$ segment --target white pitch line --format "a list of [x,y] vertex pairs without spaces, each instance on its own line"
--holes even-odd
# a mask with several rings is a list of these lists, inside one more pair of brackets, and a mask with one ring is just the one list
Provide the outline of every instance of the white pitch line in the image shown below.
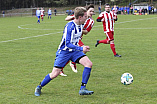
[[131,22],[144,20],[153,19],[157,18],[157,17],[152,17],[154,18],[149,18],[141,19],[133,20],[121,22],[114,23],[117,24],[126,23]]
[[[6,43],[6,42],[10,42],[10,41],[22,40],[22,39],[29,39],[29,38],[34,38],[34,37],[41,37],[41,36],[46,36],[46,35],[57,34],[57,33],[62,33],[62,31],[61,32],[56,32],[56,33],[49,33],[49,34],[37,35],[38,36],[24,37],[24,38],[12,39],[12,40],[0,41],[0,43]],[[154,18],[157,18],[157,17],[154,17],[154,18],[146,18],[146,19],[137,19],[138,20],[124,21],[124,22],[119,22],[115,24],[127,23],[127,22],[139,21],[140,20],[154,19]],[[21,26],[18,26],[18,28],[20,28],[20,29],[30,29],[30,28],[22,28],[21,26],[26,26],[26,25],[30,25],[31,24],[21,25]],[[137,28],[119,28],[119,29],[137,29]],[[138,28],[138,29],[152,29],[152,28]],[[103,25],[94,26],[94,27],[98,27]],[[118,28],[117,28],[118,29]],[[154,29],[154,28],[153,28]]]
[[[27,25],[22,25],[18,26],[19,29],[23,29],[32,30],[63,30],[61,29],[46,29],[32,28],[25,28],[22,26],[26,26],[31,25],[33,24],[25,24]],[[157,18],[157,17],[155,17],[151,18],[141,19],[126,21],[122,22],[116,22],[115,24],[129,23],[130,22],[139,21],[144,20]],[[94,26],[94,27],[98,27],[103,25],[96,25],[98,26]]]
[[[114,24],[119,24],[132,22],[137,21],[145,20],[150,19],[156,19],[157,17],[152,17],[154,18],[149,18],[141,19],[133,20],[121,22],[117,22]],[[94,26],[94,27],[98,27],[103,25],[96,25],[98,26]]]
[[24,29],[31,30],[64,30],[62,29],[45,29],[33,28],[25,28],[21,27],[25,25],[23,25],[17,27],[20,29]]
[[22,40],[26,39],[39,37],[44,36],[55,34],[59,33],[63,33],[61,32],[55,32],[57,33],[52,33],[40,35],[28,37],[21,38],[15,39],[4,41],[0,41],[0,43],[4,43],[13,41]]
[[[134,29],[139,30],[146,29],[144,30],[148,29],[146,30],[151,29],[157,29],[157,27],[147,27],[149,28],[144,27],[146,28],[114,28],[117,29],[129,29],[127,30],[132,29],[136,30]],[[98,29],[91,29],[94,30],[99,30],[97,31],[102,30],[104,29],[102,28],[98,28],[100,29],[96,28]]]
[[115,28],[118,29],[146,29],[144,30],[149,29],[157,29],[157,27],[150,27],[146,28]]

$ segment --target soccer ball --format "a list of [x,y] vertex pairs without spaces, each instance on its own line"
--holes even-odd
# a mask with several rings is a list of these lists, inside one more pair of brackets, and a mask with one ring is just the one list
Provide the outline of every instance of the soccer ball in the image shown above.
[[124,73],[123,75],[122,73],[121,79],[121,83],[125,85],[131,85],[129,84],[133,83],[133,76],[129,73]]

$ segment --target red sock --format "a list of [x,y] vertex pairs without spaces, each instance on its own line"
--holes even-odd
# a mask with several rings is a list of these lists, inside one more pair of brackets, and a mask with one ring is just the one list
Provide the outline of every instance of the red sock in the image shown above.
[[108,44],[108,40],[106,39],[102,40],[100,40],[99,43],[101,43]]
[[112,51],[114,55],[116,55],[115,46],[114,42],[113,44],[112,42],[110,45]]
[[75,65],[77,63],[73,62],[71,63]]

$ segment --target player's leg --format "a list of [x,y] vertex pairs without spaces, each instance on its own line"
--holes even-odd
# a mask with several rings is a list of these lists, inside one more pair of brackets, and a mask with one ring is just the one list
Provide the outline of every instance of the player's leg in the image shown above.
[[93,91],[89,91],[86,89],[86,85],[88,82],[90,75],[92,67],[92,63],[87,56],[82,57],[79,61],[79,63],[83,65],[84,66],[84,70],[82,76],[82,82],[79,93],[81,95],[90,95],[94,93]]
[[58,76],[61,70],[61,68],[58,68],[54,67],[51,73],[45,76],[45,77],[41,83],[36,87],[35,92],[35,96],[40,96],[42,87],[43,87],[50,82],[50,81]]
[[95,47],[96,47],[101,43],[105,44],[109,44],[109,40],[107,39],[103,39],[105,40],[97,40],[97,44],[96,42]]
[[86,85],[89,79],[92,66],[92,63],[89,59],[83,52],[79,51],[75,51],[74,53],[73,51],[73,56],[71,58],[72,61],[76,63],[82,64],[84,66],[84,70],[82,76],[82,82],[81,87],[79,91],[79,94],[82,95],[90,95],[94,93],[93,91],[89,91],[86,89]]
[[43,87],[47,84],[53,79],[57,77],[59,75],[62,68],[63,67],[64,67],[67,62],[68,61],[69,61],[71,56],[69,56],[71,55],[66,52],[62,51],[57,51],[56,54],[56,59],[55,60],[53,69],[51,73],[45,76],[45,77],[41,83],[39,83],[41,84],[37,86],[35,90],[35,96],[40,96],[42,87]]
[[41,18],[43,22],[43,15],[41,15]]
[[113,32],[108,32],[107,35],[110,43],[110,47],[115,57],[121,57],[121,55],[119,55],[116,53],[114,41],[114,37],[112,36],[114,36],[114,32],[112,31]]
[[116,55],[117,54],[115,50],[115,47],[114,40],[111,40],[110,43],[110,47],[114,55]]
[[[63,66],[60,72],[60,75],[62,76],[66,76],[68,75],[64,74],[63,70],[64,68]],[[70,62],[71,61],[68,61],[65,66]]]
[[76,64],[75,62],[70,62],[70,66],[72,70],[76,73],[77,73],[77,69]]
[[38,19],[39,23],[40,25],[40,15]]
[[40,23],[40,16],[37,16],[38,20],[37,23],[41,24]]
[[108,35],[109,34],[105,33],[107,37],[105,38],[107,39],[101,40],[97,40],[97,43],[95,45],[96,48],[100,43],[107,44],[109,44]]
[[[70,65],[72,69],[75,73],[77,73],[77,69],[76,64],[75,62],[70,62]],[[80,47],[84,46],[84,44],[81,40],[81,38],[78,43],[78,44]],[[86,54],[86,53],[85,52],[85,54]]]
[[65,68],[62,68],[60,72],[60,75],[63,76],[67,76],[66,73],[65,75],[63,69]]

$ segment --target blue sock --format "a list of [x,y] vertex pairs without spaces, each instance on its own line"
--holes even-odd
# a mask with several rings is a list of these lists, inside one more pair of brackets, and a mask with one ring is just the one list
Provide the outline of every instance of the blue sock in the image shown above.
[[[88,67],[84,67],[84,70],[82,75],[82,84],[80,90],[83,88],[87,87],[85,86],[87,83],[90,76],[91,68],[88,68]],[[85,85],[84,84],[85,84]]]
[[49,75],[50,74],[46,75],[42,82],[41,83],[41,87],[45,86],[47,84],[52,80]]

